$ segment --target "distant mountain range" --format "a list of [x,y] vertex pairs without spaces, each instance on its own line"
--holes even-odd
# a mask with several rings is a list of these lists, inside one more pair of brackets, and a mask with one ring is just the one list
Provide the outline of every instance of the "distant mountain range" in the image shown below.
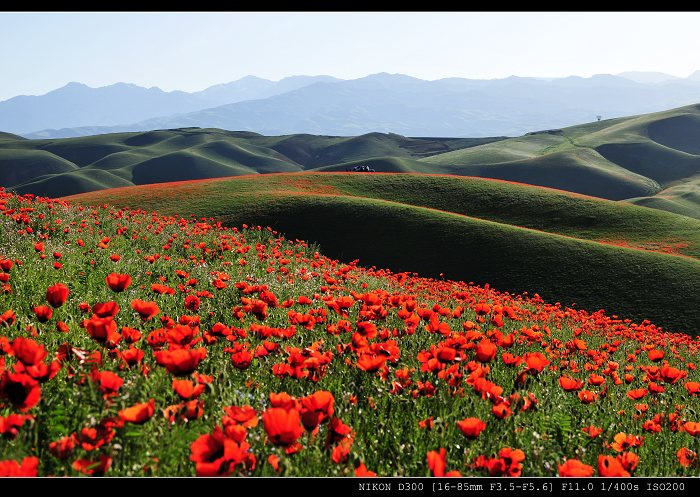
[[[248,76],[233,82],[213,86],[199,92],[190,93],[179,91],[165,92],[156,87],[146,88],[131,84],[120,83],[94,89],[81,83],[74,82],[41,96],[19,96],[0,102],[0,130],[26,135],[37,130],[82,127],[106,127],[127,124],[161,116],[169,116],[247,100],[262,99],[290,91],[318,82],[339,81],[329,76],[294,76],[275,82],[252,76]],[[80,133],[75,136],[82,136],[87,133]]]
[[372,132],[395,133],[407,136],[478,137],[493,136],[516,136],[535,129],[557,128],[593,121],[600,115],[603,119],[658,111],[700,101],[700,75],[700,70],[686,79],[656,72],[632,72],[583,78],[575,76],[553,79],[513,77],[489,80],[450,78],[428,81],[404,75],[382,73],[352,80],[343,80],[327,76],[293,76],[276,82],[251,76],[191,93],[176,91],[170,92],[123,83],[93,89],[81,83],[72,83],[41,96],[19,96],[0,102],[0,130],[32,138],[55,138],[84,136],[104,133],[190,127],[215,128],[275,135],[298,133],[351,136]]

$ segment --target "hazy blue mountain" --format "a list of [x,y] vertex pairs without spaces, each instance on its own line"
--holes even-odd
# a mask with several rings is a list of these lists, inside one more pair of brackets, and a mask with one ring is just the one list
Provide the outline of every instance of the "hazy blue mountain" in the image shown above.
[[629,71],[617,74],[617,76],[625,78],[643,84],[655,84],[680,79],[680,78],[662,72],[646,71]]
[[[41,130],[67,130],[60,136],[80,136],[91,133],[94,128],[128,124],[159,116],[173,115],[246,100],[265,98],[299,88],[320,81],[332,81],[336,79],[329,76],[293,76],[276,82],[249,76],[236,81],[211,87],[199,92],[189,93],[181,91],[166,92],[156,87],[146,88],[131,84],[120,83],[98,88],[92,88],[80,83],[72,82],[63,87],[40,96],[19,96],[0,102],[0,130],[14,133],[27,134]],[[81,131],[68,131],[69,128],[81,128]]]
[[285,78],[276,82],[253,76],[247,76],[236,81],[212,86],[202,91],[193,94],[215,105],[223,105],[242,101],[266,98],[307,86],[316,82],[322,82],[341,81],[336,78],[329,76],[293,76]]
[[272,81],[254,76],[248,76],[232,82],[214,85],[194,94],[215,105],[221,105],[246,100],[259,98],[262,93],[269,90],[275,83]]
[[0,130],[22,134],[46,128],[63,128],[85,126],[108,126],[139,121],[153,116],[189,112],[211,105],[197,96],[179,91],[165,92],[155,87],[149,89],[130,84],[119,83],[99,88],[92,88],[80,83],[72,82],[63,87],[40,96],[19,96],[0,102]]
[[113,132],[194,127],[252,131],[268,135],[303,133],[352,136],[372,132],[390,132],[408,136],[516,136],[533,130],[563,127],[593,121],[600,115],[603,119],[653,112],[700,102],[700,77],[660,80],[658,75],[636,77],[655,81],[648,83],[634,81],[626,77],[603,74],[585,78],[576,76],[548,79],[515,76],[493,80],[454,78],[427,81],[405,75],[381,73],[353,80],[340,80],[326,76],[306,76],[286,78],[278,82],[250,77],[187,95],[199,108],[190,111],[174,106],[159,115],[155,111],[143,119],[126,120],[114,113],[106,125],[97,118],[85,124],[35,127],[34,132],[20,131],[28,128],[0,123],[0,129],[34,138],[58,138]]

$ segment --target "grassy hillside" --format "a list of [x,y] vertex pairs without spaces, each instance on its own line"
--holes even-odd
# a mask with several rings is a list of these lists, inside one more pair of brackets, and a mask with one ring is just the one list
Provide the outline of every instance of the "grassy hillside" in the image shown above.
[[326,253],[345,260],[360,258],[362,263],[423,274],[491,284],[508,291],[539,292],[542,296],[591,309],[605,308],[609,312],[635,319],[648,319],[671,328],[696,334],[700,328],[700,260],[700,221],[670,213],[541,188],[483,179],[412,175],[354,174],[304,174],[259,176],[111,190],[78,196],[71,199],[89,204],[108,203],[182,215],[211,216],[233,226],[243,224],[268,225],[292,237],[318,242]]
[[1,132],[0,130],[0,141],[9,140],[13,141],[18,140],[23,140],[24,138],[18,135],[12,134],[13,133]]
[[[254,133],[194,128],[100,135],[78,138],[47,140],[12,139],[11,135],[0,136],[0,183],[22,193],[33,193],[48,196],[62,196],[112,187],[277,172],[319,171],[323,172],[344,171],[358,164],[366,164],[381,172],[405,172],[485,177],[548,187],[614,200],[629,200],[634,203],[700,219],[700,204],[697,193],[697,180],[700,174],[700,104],[656,113],[597,122],[566,128],[535,132],[516,138],[408,138],[394,134],[371,133],[354,137],[340,137],[307,135],[265,136]],[[12,168],[3,164],[14,164],[18,172],[7,172]]]
[[676,185],[663,190],[651,197],[645,197],[630,199],[629,201],[636,204],[663,210],[687,216],[698,218],[698,214],[697,209],[700,204],[700,178],[696,177]]
[[118,133],[66,139],[28,140],[9,134],[0,134],[0,184],[21,193],[32,193],[44,196],[61,196],[121,186],[276,172],[290,172],[354,161],[362,162],[377,157],[390,156],[392,160],[413,162],[429,155],[487,143],[497,138],[407,138],[399,135],[375,133],[354,137],[298,135],[268,137],[248,132],[232,132],[216,129],[190,129],[161,130],[138,133]]
[[635,198],[634,203],[700,218],[700,202],[692,193],[696,187],[685,187],[669,192],[668,189],[690,181],[700,173],[700,104],[662,112],[604,121],[561,129],[544,131],[481,146],[434,155],[420,160],[454,174],[466,174],[524,182],[617,200]]

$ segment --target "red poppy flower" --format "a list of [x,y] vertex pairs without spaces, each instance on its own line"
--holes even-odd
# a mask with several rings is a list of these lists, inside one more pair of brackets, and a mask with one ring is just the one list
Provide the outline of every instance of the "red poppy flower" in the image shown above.
[[423,429],[432,430],[432,429],[434,425],[433,416],[426,418],[418,422],[419,428]]
[[232,406],[224,408],[224,411],[231,419],[247,428],[255,428],[258,424],[257,411],[250,406]]
[[203,407],[203,402],[197,399],[192,400],[184,403],[168,406],[164,411],[165,416],[173,423],[178,419],[185,421],[188,420],[195,420],[201,418],[204,412]]
[[638,400],[646,396],[649,390],[642,388],[639,389],[631,390],[627,392],[627,397],[631,399],[632,400]]
[[317,427],[323,420],[332,417],[334,410],[334,398],[331,392],[327,391],[318,391],[307,397],[301,398],[301,420],[307,430],[311,431]]
[[501,357],[504,363],[509,366],[517,366],[522,360],[523,359],[519,356],[514,355],[510,353],[504,353]]
[[426,455],[427,463],[430,470],[432,476],[437,477],[445,477],[446,461],[446,451],[444,448],[440,448],[439,451],[429,451]]
[[360,463],[356,469],[355,469],[354,473],[356,477],[376,477],[378,473],[368,470],[366,467],[364,463]]
[[440,362],[447,363],[455,360],[457,353],[456,349],[450,347],[446,347],[442,346],[437,349],[436,357]]
[[39,322],[44,323],[48,321],[52,318],[53,313],[53,309],[48,306],[41,305],[33,308],[33,310]]
[[647,420],[642,424],[642,429],[648,432],[656,433],[660,433],[662,430],[662,426],[654,421],[655,420]]
[[262,418],[264,428],[269,438],[274,444],[284,446],[290,446],[294,444],[304,431],[304,427],[302,426],[299,412],[295,409],[288,410],[277,407],[273,407],[268,409],[263,413]]
[[476,347],[475,352],[475,356],[477,360],[483,363],[489,362],[496,356],[497,350],[497,346],[491,342],[487,340],[482,340]]
[[106,282],[110,289],[116,292],[122,292],[128,288],[132,280],[130,275],[126,274],[110,273],[106,278]]
[[592,466],[587,465],[576,459],[569,459],[563,464],[558,464],[559,476],[564,477],[589,477],[593,475],[594,470]]
[[522,463],[525,459],[525,455],[523,451],[519,449],[514,449],[506,447],[499,450],[499,458],[501,465],[504,469],[503,474],[513,477],[519,477],[522,472]]
[[[695,396],[700,395],[700,383],[698,382],[688,382],[684,385],[689,394]],[[2,322],[1,318],[0,322]]]
[[142,320],[150,320],[160,312],[159,308],[155,302],[149,302],[138,299],[134,299],[131,303],[131,307],[139,314]]
[[150,399],[149,402],[138,404],[123,410],[119,410],[119,416],[124,422],[136,424],[142,424],[149,420],[154,415],[155,409],[155,403],[154,399]]
[[664,358],[665,354],[663,350],[653,349],[648,351],[648,356],[650,360],[655,362],[660,360]]
[[357,367],[362,370],[368,372],[373,372],[377,371],[383,367],[387,359],[387,356],[382,354],[378,355],[367,353],[362,353],[359,357],[357,361]]
[[605,381],[605,377],[593,373],[589,376],[589,380],[588,383],[594,386],[598,386],[602,385]]
[[196,337],[199,333],[199,327],[191,323],[195,326],[176,324],[173,329],[168,329],[166,333],[166,341],[169,343],[180,347],[189,348],[193,345],[200,342],[201,338]]
[[22,337],[16,337],[12,343],[12,349],[15,356],[24,366],[33,366],[39,363],[48,355],[48,351],[41,345],[34,341],[34,340]]
[[24,413],[35,406],[40,401],[41,395],[41,389],[37,380],[26,374],[20,373],[11,373],[5,370],[0,378],[0,398],[4,398],[8,400],[17,408]]
[[631,447],[640,446],[644,443],[644,437],[632,435],[633,434],[626,434],[623,432],[619,432],[614,437],[614,442],[610,444],[612,448],[618,452],[624,451]]
[[205,388],[205,384],[199,384],[195,385],[191,380],[183,380],[173,379],[172,386],[175,391],[183,400],[187,400],[199,397]]
[[649,382],[647,386],[650,393],[656,394],[658,393],[662,393],[666,390],[663,386],[658,384],[654,382]]
[[241,299],[244,304],[244,310],[254,315],[261,321],[267,318],[267,314],[268,304],[261,300],[252,300],[245,298]]
[[565,376],[561,376],[558,381],[561,387],[566,391],[573,391],[580,390],[584,385],[583,381]]
[[492,412],[497,418],[502,419],[506,418],[510,416],[511,412],[510,408],[504,403],[500,403],[492,406]]
[[231,360],[233,364],[236,368],[241,370],[246,369],[251,365],[253,359],[253,355],[249,351],[244,349],[231,355]]
[[689,434],[693,436],[698,436],[700,433],[700,422],[695,422],[687,421],[683,426],[683,430]]
[[72,466],[74,470],[90,476],[96,476],[94,477],[103,476],[107,472],[112,462],[112,458],[105,455],[100,455],[100,459],[98,461],[94,461],[86,459],[80,459],[73,462]]
[[538,352],[529,352],[524,355],[524,359],[528,366],[530,372],[541,372],[550,362],[542,353]]
[[486,423],[478,418],[473,417],[469,417],[457,422],[456,424],[459,429],[463,434],[465,436],[469,438],[474,438],[478,437],[481,432],[487,427]]
[[112,317],[100,318],[94,315],[91,319],[84,321],[86,330],[87,330],[89,335],[94,339],[100,342],[113,341],[112,338],[121,337],[117,332],[117,326]]
[[110,371],[99,371],[95,369],[91,373],[91,378],[95,384],[97,384],[104,395],[107,396],[115,395],[118,390],[119,390],[125,381],[116,374]]
[[9,439],[15,439],[19,433],[19,429],[23,426],[25,422],[34,419],[34,417],[30,415],[25,415],[11,414],[6,417],[0,416],[0,434]]
[[154,356],[157,363],[165,367],[172,374],[178,376],[188,375],[194,371],[201,360],[206,357],[206,349],[202,348],[194,349],[188,349],[181,348],[173,350],[167,350],[155,351]]
[[621,464],[625,470],[629,472],[633,472],[636,468],[639,460],[639,456],[631,452],[626,452],[617,456],[617,459]]
[[491,311],[491,306],[485,303],[478,303],[474,308],[475,313],[478,315],[482,316],[490,313]]
[[75,445],[75,439],[71,436],[67,436],[60,439],[49,444],[49,450],[55,457],[59,459],[64,460],[68,458],[72,455]]
[[336,443],[344,439],[350,438],[354,438],[353,431],[351,427],[345,424],[339,419],[339,418],[335,417],[330,420],[328,428],[328,433],[326,442],[326,446],[328,446],[332,443]]
[[110,301],[102,303],[97,303],[92,307],[92,311],[96,316],[101,318],[110,317],[115,317],[119,311],[119,307],[117,303],[113,301]]
[[224,476],[232,474],[237,466],[241,465],[250,470],[254,469],[256,464],[256,458],[249,450],[250,446],[245,442],[238,443],[226,437],[219,426],[212,433],[202,435],[191,444],[191,451],[190,460],[194,462],[197,476]]
[[52,307],[57,308],[62,306],[66,301],[69,294],[69,290],[67,286],[60,283],[47,288],[46,299],[47,301]]
[[340,464],[344,463],[348,460],[351,448],[354,442],[353,438],[344,438],[338,444],[334,446],[331,452],[331,460],[336,464]]
[[192,311],[196,311],[199,309],[201,302],[199,298],[197,296],[193,295],[188,295],[185,299],[185,308]]
[[12,260],[2,258],[4,259],[0,259],[0,270],[5,271],[3,272],[9,273],[14,264]]
[[688,372],[672,367],[667,364],[662,366],[660,372],[661,376],[666,383],[674,384],[681,379],[686,377],[688,374]]
[[614,457],[606,455],[598,455],[598,475],[604,477],[629,477],[630,473],[626,471],[620,462]]
[[84,427],[79,432],[72,434],[75,440],[83,450],[89,451],[93,451],[111,442],[116,434],[114,428],[124,424],[120,419],[115,423],[114,419],[109,418],[105,418],[97,425],[93,427]]
[[270,454],[267,459],[267,461],[271,466],[275,472],[279,472],[280,457],[274,454]]
[[13,310],[8,310],[6,311],[0,315],[0,325],[13,326],[16,321],[16,315]]
[[681,447],[676,454],[680,465],[686,468],[690,468],[695,467],[698,463],[698,457],[697,453],[685,447]]
[[35,457],[25,457],[20,464],[14,460],[8,460],[0,461],[0,477],[36,477],[39,459]]
[[172,288],[165,285],[159,284],[152,284],[151,290],[159,294],[165,294],[174,295],[175,291],[176,290]]
[[596,393],[586,390],[582,390],[578,392],[578,395],[579,399],[582,403],[587,404],[594,403],[597,399],[598,397]]
[[276,393],[272,392],[269,395],[270,403],[272,407],[280,407],[288,410],[291,409],[295,409],[299,410],[300,406],[296,399],[291,396],[285,392]]

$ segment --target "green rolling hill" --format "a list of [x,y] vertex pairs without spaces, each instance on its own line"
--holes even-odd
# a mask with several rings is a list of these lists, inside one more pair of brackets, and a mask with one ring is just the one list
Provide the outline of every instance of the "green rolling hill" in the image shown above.
[[698,334],[700,325],[700,221],[667,212],[548,189],[486,179],[414,174],[341,174],[300,173],[267,175],[114,189],[73,196],[69,200],[93,205],[105,203],[180,215],[211,216],[233,227],[244,223],[274,227],[289,237],[317,241],[325,253],[345,260],[360,259],[363,264],[450,278],[492,284],[507,291],[535,293],[592,310],[600,308],[636,320],[649,319],[668,328]]
[[118,133],[66,139],[28,140],[6,133],[0,134],[0,184],[21,193],[32,193],[45,196],[61,196],[123,186],[277,172],[292,172],[385,156],[400,161],[413,161],[430,155],[491,142],[500,138],[407,138],[399,135],[375,133],[354,137],[299,135],[268,137],[248,132],[231,132],[218,129],[185,128],[134,133]]
[[687,216],[698,218],[698,206],[700,206],[700,177],[694,177],[679,184],[662,190],[655,195],[650,197],[644,197],[629,199],[629,202],[639,205],[663,210]]
[[633,199],[634,203],[700,218],[700,203],[698,195],[698,178],[700,174],[700,105],[693,105],[663,112],[597,122],[568,128],[544,131],[481,146],[434,155],[420,160],[436,167],[446,168],[446,172],[518,181],[617,200]]
[[617,201],[623,200],[700,219],[700,104],[657,113],[602,121],[566,128],[541,131],[514,138],[408,138],[394,134],[371,133],[354,137],[341,137],[308,135],[264,136],[255,133],[193,128],[109,134],[67,139],[27,140],[7,134],[0,135],[0,184],[22,193],[58,196],[120,186],[278,172],[323,171],[345,171],[361,163],[383,172],[405,172],[485,177],[555,188]]

